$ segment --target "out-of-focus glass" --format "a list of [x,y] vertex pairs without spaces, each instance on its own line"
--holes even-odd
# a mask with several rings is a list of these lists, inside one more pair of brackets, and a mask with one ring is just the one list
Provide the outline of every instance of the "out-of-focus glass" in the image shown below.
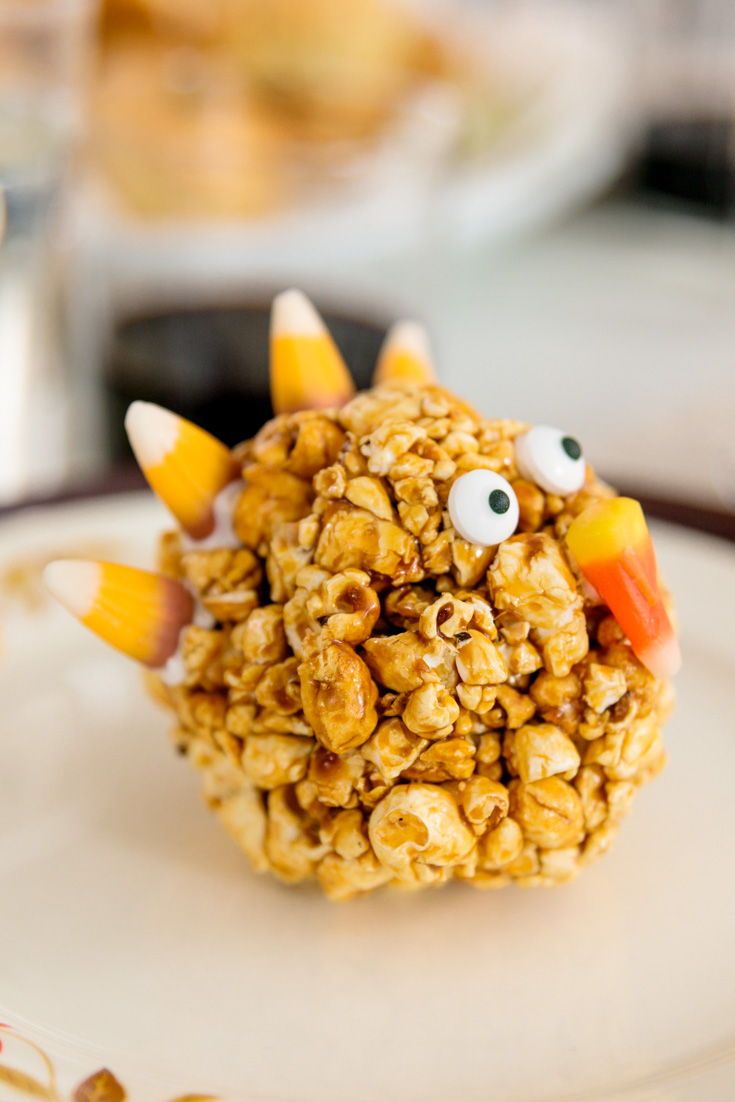
[[0,502],[5,502],[46,485],[63,476],[64,392],[58,319],[55,242],[55,219],[81,112],[84,57],[93,0],[0,0]]

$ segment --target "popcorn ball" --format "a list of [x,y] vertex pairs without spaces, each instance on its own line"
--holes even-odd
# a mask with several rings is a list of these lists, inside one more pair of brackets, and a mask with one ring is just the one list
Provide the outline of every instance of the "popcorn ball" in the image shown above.
[[47,567],[48,587],[82,622],[148,667],[151,688],[172,714],[174,744],[203,774],[204,799],[257,871],[269,871],[288,883],[314,880],[332,900],[345,900],[388,884],[419,889],[457,879],[480,888],[551,885],[568,881],[610,845],[637,788],[659,771],[666,759],[660,730],[672,702],[668,679],[678,666],[677,643],[642,509],[598,481],[577,440],[563,430],[482,416],[434,382],[425,333],[412,322],[394,326],[379,357],[374,388],[357,395],[337,348],[308,300],[293,290],[276,298],[272,317],[271,370],[275,418],[233,452],[200,429],[159,407],[134,402],[126,422],[134,451],[151,485],[179,523],[161,538],[158,575],[105,563],[61,562]]

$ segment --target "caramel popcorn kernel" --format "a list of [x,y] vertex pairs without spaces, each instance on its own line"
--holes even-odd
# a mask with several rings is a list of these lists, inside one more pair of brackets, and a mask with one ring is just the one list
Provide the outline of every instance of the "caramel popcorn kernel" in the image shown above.
[[301,683],[304,714],[322,745],[336,753],[340,753],[366,741],[375,729],[378,717],[375,708],[377,689],[363,660],[345,643],[333,642],[322,651],[301,662],[299,671]]

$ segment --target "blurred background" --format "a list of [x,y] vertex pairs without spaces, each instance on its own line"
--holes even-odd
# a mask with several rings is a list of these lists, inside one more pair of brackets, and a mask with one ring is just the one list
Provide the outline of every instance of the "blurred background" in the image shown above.
[[0,0],[0,506],[77,490],[126,488],[137,480],[120,428],[127,402],[142,397],[173,407],[232,443],[250,434],[269,414],[266,361],[268,302],[274,291],[297,283],[322,309],[360,384],[367,384],[385,327],[399,316],[418,316],[432,332],[441,380],[487,413],[550,423],[576,434],[608,479],[644,495],[735,512],[735,6],[731,0],[71,0]]

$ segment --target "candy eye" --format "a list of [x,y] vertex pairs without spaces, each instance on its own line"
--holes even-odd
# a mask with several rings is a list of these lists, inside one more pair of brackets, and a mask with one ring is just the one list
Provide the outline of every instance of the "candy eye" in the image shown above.
[[538,425],[516,439],[515,448],[517,468],[523,477],[534,481],[549,494],[566,495],[574,493],[582,487],[585,477],[585,462],[581,447],[577,440],[554,428]]
[[519,517],[519,509],[517,497],[510,484],[500,475],[492,471],[476,469],[461,476],[452,484],[448,501],[449,516],[455,529],[462,538],[471,542],[486,546],[496,545],[511,536],[517,528]]

